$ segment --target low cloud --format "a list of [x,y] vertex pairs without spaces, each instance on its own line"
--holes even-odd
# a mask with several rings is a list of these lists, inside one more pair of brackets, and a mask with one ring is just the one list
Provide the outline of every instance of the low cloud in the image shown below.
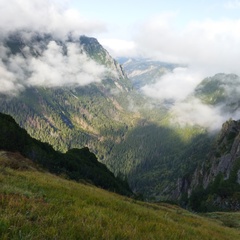
[[[27,87],[38,86],[53,87],[74,86],[83,86],[95,82],[100,82],[105,77],[108,72],[106,68],[90,59],[83,53],[79,43],[67,43],[63,46],[54,41],[50,41],[45,50],[38,50],[41,48],[36,45],[34,48],[41,52],[40,56],[34,56],[32,53],[33,50],[28,47],[23,48],[21,54],[14,55],[12,54],[6,56],[7,49],[5,48],[1,57],[0,68],[1,83],[0,90],[1,93],[11,94],[15,94]],[[3,45],[1,48],[4,49]]]
[[[106,31],[106,27],[103,23],[96,20],[90,20],[86,19],[76,10],[69,7],[70,0],[46,0],[42,1],[36,0],[26,0],[22,1],[14,0],[7,0],[9,1],[0,0],[0,14],[1,18],[0,25],[0,40],[2,44],[0,44],[0,78],[1,82],[0,89],[1,93],[16,95],[19,91],[23,91],[26,87],[37,86],[55,87],[70,86],[82,86],[94,82],[99,82],[107,73],[106,69],[87,57],[83,52],[80,45],[78,40],[80,35],[94,34]],[[27,44],[18,54],[11,54],[11,50],[4,45],[3,42],[11,36],[14,36],[17,32],[20,36],[20,40]],[[39,36],[44,36],[44,34],[49,34],[55,40],[42,42],[34,41]],[[70,34],[73,42],[66,42]],[[64,43],[65,46],[61,46],[60,41]]]
[[[218,73],[224,73],[228,74],[233,73],[240,75],[239,61],[240,51],[239,45],[240,39],[240,19],[226,19],[216,20],[206,19],[202,21],[193,21],[181,26],[178,23],[178,13],[166,13],[148,20],[139,27],[139,31],[135,39],[136,43],[136,48],[141,50],[145,56],[152,57],[161,61],[184,64],[187,68],[177,68],[162,77],[154,84],[148,84],[142,88],[142,92],[148,96],[157,99],[162,102],[169,100],[173,105],[169,105],[171,113],[175,116],[175,120],[182,125],[190,124],[191,125],[197,124],[212,130],[216,129],[221,127],[222,123],[232,117],[238,119],[240,115],[237,110],[233,113],[228,113],[223,111],[225,105],[215,107],[205,104],[198,99],[193,97],[194,90],[199,83],[206,77],[213,76]],[[231,94],[239,95],[238,87],[235,84],[234,89],[228,89],[229,85],[224,85],[225,92]],[[240,6],[238,1],[228,1],[228,7],[236,7]]]
[[230,115],[226,114],[224,116],[221,112],[221,108],[219,107],[213,107],[202,103],[199,99],[195,98],[192,98],[192,99],[188,101],[178,102],[172,107],[171,112],[173,116],[172,121],[174,123],[176,123],[183,127],[188,126],[192,126],[197,125],[205,128],[209,130],[210,131],[214,131],[219,129],[223,123],[224,122],[230,118]]
[[183,100],[191,93],[192,93],[197,84],[202,80],[203,76],[199,73],[195,71],[193,71],[187,68],[178,67],[173,70],[173,72],[170,72],[162,76],[156,83],[149,85],[143,86],[142,91],[145,95],[161,100],[161,101],[166,100],[170,100],[175,102],[178,101]]
[[137,48],[136,50],[136,45],[134,41],[130,41],[119,39],[106,38],[104,39],[99,39],[99,42],[110,52],[113,57],[133,57],[138,55]]
[[240,78],[235,75],[231,75],[219,74],[213,77],[211,81],[218,80],[217,87],[219,93],[222,89],[225,100],[216,104],[209,104],[205,103],[195,95],[196,86],[204,79],[200,73],[196,74],[196,71],[186,68],[175,68],[172,73],[168,73],[160,78],[155,84],[147,85],[142,88],[142,92],[147,96],[158,100],[167,106],[172,117],[171,120],[172,124],[176,124],[183,127],[197,125],[205,128],[212,132],[220,129],[223,123],[231,118],[234,119],[240,119],[240,112],[238,108],[240,91]]

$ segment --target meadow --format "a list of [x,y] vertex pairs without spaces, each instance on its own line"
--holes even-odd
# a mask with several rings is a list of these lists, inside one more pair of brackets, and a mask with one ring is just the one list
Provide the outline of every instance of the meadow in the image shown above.
[[[207,216],[201,216],[182,209],[180,207],[168,204],[156,204],[138,201],[134,199],[118,195],[96,187],[84,182],[76,182],[65,179],[61,176],[53,175],[45,171],[29,160],[16,153],[12,153],[0,152],[0,239],[84,239],[107,239],[137,240],[142,239],[146,240],[151,239],[182,239],[186,240],[199,239],[203,240],[208,239],[225,240],[240,239],[239,225],[228,226],[219,218],[212,219]],[[210,217],[214,217],[212,212]]]

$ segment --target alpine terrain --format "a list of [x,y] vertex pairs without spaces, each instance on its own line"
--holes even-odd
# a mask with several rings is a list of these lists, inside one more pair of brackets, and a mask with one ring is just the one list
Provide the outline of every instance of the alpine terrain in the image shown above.
[[[141,89],[148,81],[153,84],[159,78],[179,65],[160,63],[147,60],[130,60],[123,62],[123,67],[115,60],[109,54],[99,43],[96,39],[84,36],[77,38],[70,35],[64,39],[60,39],[48,34],[42,34],[35,32],[21,31],[23,32],[13,32],[2,40],[1,44],[2,54],[1,68],[5,70],[5,74],[14,84],[14,89],[6,84],[6,91],[2,91],[0,99],[0,111],[13,116],[17,123],[26,130],[33,137],[50,144],[58,151],[68,154],[70,149],[87,147],[97,156],[98,160],[106,165],[116,176],[124,181],[128,181],[132,190],[146,199],[151,200],[165,200],[182,201],[184,205],[188,205],[194,190],[186,191],[192,185],[194,189],[199,184],[193,184],[186,187],[182,182],[186,179],[190,180],[197,170],[201,168],[208,161],[212,162],[210,155],[216,145],[218,131],[209,133],[207,128],[198,124],[180,124],[171,108],[175,103],[171,100],[160,102],[143,95]],[[210,107],[217,107],[222,112],[235,116],[238,108],[238,98],[234,94],[234,84],[239,85],[239,77],[235,75],[218,74],[211,78],[204,79],[197,87],[194,93],[184,100],[188,104],[193,98]],[[215,181],[213,176],[209,181]]]

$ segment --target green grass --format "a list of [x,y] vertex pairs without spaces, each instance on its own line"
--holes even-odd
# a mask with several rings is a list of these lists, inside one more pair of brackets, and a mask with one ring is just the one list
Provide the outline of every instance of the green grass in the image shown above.
[[207,213],[202,215],[210,218],[215,219],[221,222],[222,222],[223,225],[231,228],[235,228],[240,230],[240,212],[215,212],[211,213]]
[[182,239],[186,240],[199,239],[203,240],[208,239],[240,239],[240,230],[223,226],[221,222],[193,214],[176,206],[165,204],[151,204],[138,201],[99,189],[90,185],[70,181],[50,174],[46,172],[37,170],[34,166],[26,167],[27,160],[16,155],[11,155],[10,164],[8,165],[9,156],[3,154],[0,158],[0,239],[85,239],[127,239],[131,240],[148,239]]

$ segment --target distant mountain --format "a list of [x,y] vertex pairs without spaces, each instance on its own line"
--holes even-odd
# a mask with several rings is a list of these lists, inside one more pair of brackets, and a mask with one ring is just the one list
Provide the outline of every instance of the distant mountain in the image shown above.
[[234,74],[229,74],[219,73],[212,77],[209,77],[205,79],[196,87],[194,95],[202,101],[203,103],[214,106],[220,106],[223,112],[233,113],[240,108],[240,103],[239,91],[240,83],[240,77]]
[[180,65],[151,60],[152,59],[131,58],[120,58],[117,60],[121,63],[124,70],[136,89],[139,89],[147,84],[150,84],[155,82],[162,76],[167,73],[172,71],[172,70]]
[[29,159],[30,159],[51,172],[60,175],[64,175],[71,179],[79,181],[84,180],[100,187],[122,194],[131,195],[132,193],[127,183],[115,178],[113,174],[108,170],[106,166],[99,162],[94,154],[90,152],[88,148],[78,149],[70,149],[64,154],[56,151],[47,143],[43,143],[29,136],[26,131],[18,126],[14,120],[14,119],[7,115],[0,113],[0,123],[1,127],[0,132],[0,150],[4,150],[14,152],[18,152]]

